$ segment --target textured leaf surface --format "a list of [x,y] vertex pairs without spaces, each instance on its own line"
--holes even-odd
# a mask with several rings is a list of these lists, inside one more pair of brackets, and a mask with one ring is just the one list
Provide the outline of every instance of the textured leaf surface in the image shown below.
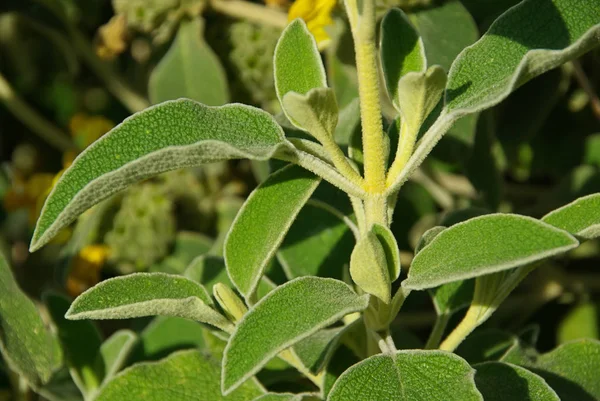
[[176,351],[191,349],[205,349],[204,333],[208,330],[204,326],[194,321],[177,317],[165,316],[156,317],[140,334],[139,341],[130,358],[130,362],[149,361],[156,361],[161,359]]
[[224,254],[228,273],[232,282],[245,297],[249,297],[255,290],[267,265],[274,255],[283,240],[285,235],[301,209],[320,183],[320,179],[304,169],[293,165],[284,168],[274,173],[257,188],[247,199],[235,220],[225,242]]
[[463,308],[467,307],[471,302],[473,296],[474,286],[474,280],[462,280],[445,284],[430,291],[435,308],[438,315],[445,315],[452,314]]
[[154,104],[169,100],[175,100],[183,97],[195,100],[210,106],[219,106],[228,102],[229,95],[226,75],[220,61],[212,50],[203,39],[203,23],[201,19],[197,18],[189,21],[182,20],[176,38],[169,50],[152,72],[149,82],[149,93],[150,99]]
[[0,252],[0,350],[4,360],[10,369],[16,372],[34,386],[48,382],[53,372],[60,366],[62,357],[59,343],[55,337],[46,329],[34,303],[20,290],[14,278],[10,267],[2,254]]
[[385,255],[388,268],[389,277],[391,282],[395,281],[400,276],[401,269],[400,252],[394,234],[387,227],[377,224],[375,224],[372,229],[373,233],[375,234],[383,248]]
[[445,106],[441,117],[436,121],[422,138],[418,147],[401,173],[390,187],[389,192],[398,189],[425,158],[441,137],[457,119],[464,115],[477,112],[493,106],[507,97],[512,91],[534,77],[577,57],[597,46],[600,41],[600,25],[597,17],[600,13],[600,0],[581,1],[577,0],[525,0],[503,14],[480,40],[463,51],[457,58],[450,69],[445,97]]
[[221,315],[210,307],[212,300],[206,291],[201,285],[183,277],[161,273],[138,273],[107,280],[86,291],[75,300],[65,316],[70,320],[89,319],[121,319],[146,316],[160,315],[181,317],[210,324],[220,328],[231,329],[231,324]]
[[422,249],[412,262],[408,277],[402,284],[411,289],[423,289],[430,288],[454,281],[462,280],[509,269],[527,264],[563,253],[578,246],[578,241],[566,232],[529,217],[505,214],[491,214],[474,218],[455,225],[439,233],[429,245]]
[[391,300],[391,282],[386,257],[385,251],[380,241],[375,233],[371,230],[362,238],[357,243],[351,255],[350,262],[350,274],[354,283],[358,285],[362,290],[377,297],[386,304],[389,304]]
[[600,28],[598,15],[600,15],[600,2],[596,0],[583,2],[578,0],[529,0],[521,3],[508,11],[490,27],[489,31],[474,45],[462,52],[453,65],[449,77],[446,98],[446,109],[454,111],[460,110],[472,112],[489,107],[503,99],[514,89],[530,79],[587,51],[598,44]]
[[310,401],[314,400],[316,401],[321,399],[311,394],[303,394],[281,393],[270,393],[259,397],[252,401]]
[[223,362],[223,391],[230,392],[259,370],[270,359],[283,350],[335,322],[347,314],[363,310],[368,306],[368,296],[359,296],[345,283],[331,279],[312,277],[303,277],[291,281],[274,290],[254,306],[238,324],[226,347]]
[[556,392],[562,401],[590,401],[600,399],[600,380],[598,380],[598,372],[600,372],[600,342],[596,340],[581,340],[562,345],[550,352],[542,355],[538,358],[532,370],[544,378],[547,382]]
[[307,94],[312,88],[327,87],[325,71],[315,40],[302,19],[296,19],[289,24],[283,32],[275,48],[274,61],[274,70],[276,93],[283,107],[283,97],[289,92],[296,92],[302,95]]
[[220,390],[220,370],[217,362],[204,356],[196,350],[178,352],[158,362],[140,364],[127,369],[118,375],[102,389],[95,401],[113,401],[134,400],[157,401],[246,401],[256,398],[264,392],[254,381],[247,382],[229,395],[223,396]]
[[71,375],[74,381],[83,393],[87,394],[99,386],[104,376],[104,366],[103,361],[97,359],[99,354],[102,342],[99,331],[92,321],[69,321],[64,317],[70,305],[70,300],[58,294],[49,293],[43,298],[56,328]]
[[[464,48],[474,43],[480,36],[475,22],[467,10],[459,0],[450,0],[432,7],[425,7],[410,13],[409,17],[421,36],[424,44],[425,53],[429,65],[441,65],[447,72],[454,60]],[[447,34],[452,31],[452,35]]]
[[342,279],[344,267],[349,264],[349,257],[354,246],[355,240],[347,225],[340,219],[327,211],[308,203],[300,212],[287,234],[278,252],[278,259],[289,279],[309,275]]
[[221,160],[236,158],[267,159],[281,146],[288,146],[282,130],[268,113],[251,107],[237,104],[218,107],[209,107],[190,100],[168,101],[135,114],[127,119],[80,154],[72,165],[61,177],[46,200],[36,227],[31,245],[31,251],[37,250],[46,243],[62,228],[74,220],[78,215],[103,199],[133,183],[165,171]]
[[392,8],[384,17],[381,23],[381,61],[387,89],[391,99],[397,105],[399,104],[398,81],[405,75],[410,72],[423,72],[427,67],[427,63],[423,41],[404,13],[399,8]]
[[137,335],[133,332],[129,330],[124,329],[116,332],[101,344],[99,357],[101,359],[104,370],[103,383],[106,383],[112,379],[124,366],[138,339]]
[[586,239],[592,239],[600,236],[600,194],[594,194],[577,199],[571,203],[551,212],[541,219],[549,224],[569,232],[579,237]]
[[314,88],[304,95],[293,92],[287,93],[284,97],[283,102],[286,112],[292,123],[298,127],[307,131],[320,141],[324,143],[323,138],[333,136],[335,130],[338,122],[338,108],[334,91],[329,88]]
[[441,401],[460,401],[483,400],[474,383],[474,370],[463,360],[455,355],[439,351],[414,351],[399,351],[394,355],[375,355],[353,366],[341,375],[329,394],[328,401],[409,401],[418,400]]
[[539,401],[560,401],[559,397],[545,381],[544,379],[524,368],[514,365],[498,362],[488,362],[474,366],[476,367],[475,381],[478,389],[481,393],[486,401],[520,400]]
[[318,373],[326,366],[336,349],[340,339],[347,331],[353,329],[352,325],[343,326],[325,329],[319,331],[294,345],[294,351],[304,366],[314,373]]

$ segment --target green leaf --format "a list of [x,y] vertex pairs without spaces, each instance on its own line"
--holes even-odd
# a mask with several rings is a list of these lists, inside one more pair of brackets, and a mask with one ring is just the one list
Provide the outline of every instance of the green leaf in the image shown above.
[[355,240],[347,225],[338,217],[327,211],[308,202],[301,210],[288,232],[278,252],[277,257],[289,279],[304,276],[318,276],[342,279],[344,270],[349,262],[349,256],[355,244]]
[[473,297],[474,287],[474,280],[466,280],[464,281],[458,281],[445,284],[430,291],[436,312],[439,315],[450,315],[465,307],[469,306]]
[[363,237],[359,240],[351,254],[350,263],[350,274],[354,283],[355,283],[364,291],[377,297],[386,304],[389,304],[391,300],[391,281],[386,258],[386,253],[380,241],[375,233],[371,230]]
[[295,353],[301,361],[303,365],[309,369],[313,373],[319,373],[325,368],[336,350],[342,337],[348,332],[353,330],[359,321],[358,319],[355,323],[343,326],[325,329],[319,331],[294,345],[293,349]]
[[338,121],[338,108],[334,91],[329,88],[313,88],[305,94],[301,94],[294,92],[289,92],[283,96],[282,104],[290,121],[299,128],[306,130],[321,142],[325,142],[327,137],[333,137]]
[[340,319],[347,314],[363,310],[368,306],[368,296],[359,296],[345,283],[332,279],[312,277],[302,277],[291,281],[274,290],[255,305],[238,324],[228,343],[224,353],[222,389],[225,394],[229,393],[254,374],[269,360],[280,352]]
[[314,400],[316,401],[321,399],[311,394],[303,394],[281,393],[270,393],[261,396],[252,401],[309,401]]
[[423,41],[404,13],[399,8],[392,8],[386,13],[381,23],[381,44],[380,48],[382,69],[383,69],[386,86],[391,99],[398,108],[403,96],[398,90],[398,84],[401,78],[410,72],[424,72],[427,67],[427,63]]
[[129,362],[150,361],[156,361],[166,357],[174,351],[189,349],[205,349],[204,333],[208,330],[204,326],[194,321],[177,317],[163,316],[159,316],[154,319],[142,332],[139,337],[139,341],[132,354]]
[[255,381],[248,382],[226,397],[222,395],[219,387],[220,377],[219,364],[194,350],[177,352],[158,362],[154,362],[138,364],[122,372],[106,385],[93,401],[114,401],[133,400],[156,401],[247,401],[255,398],[265,392]]
[[549,224],[569,232],[576,236],[587,240],[597,238],[600,234],[600,194],[594,194],[577,199],[571,203],[551,212],[541,219]]
[[320,183],[320,179],[309,172],[299,167],[291,165],[275,172],[252,192],[233,223],[225,242],[224,255],[230,279],[240,292],[247,298],[254,292],[267,265],[274,255],[283,240],[285,235],[302,207]]
[[486,329],[475,332],[467,337],[456,349],[455,353],[463,358],[472,365],[478,363],[490,361],[495,361],[500,359],[514,346],[520,345],[517,337],[507,332],[495,329]]
[[311,89],[327,87],[325,71],[315,40],[302,19],[296,19],[285,28],[276,46],[274,56],[274,72],[276,93],[282,105],[283,111],[287,113],[283,101],[284,96],[289,92],[295,92],[302,95],[307,94]]
[[31,245],[31,251],[35,251],[45,244],[62,228],[74,220],[78,215],[103,199],[133,183],[165,171],[233,158],[268,159],[281,147],[291,146],[285,139],[282,130],[268,113],[258,109],[238,104],[219,107],[208,107],[190,100],[179,100],[166,102],[133,115],[82,152],[71,166],[61,177],[46,200],[36,227]]
[[518,366],[500,362],[486,362],[475,366],[476,370],[475,381],[478,389],[481,393],[486,401],[520,400],[539,401],[560,401],[560,399],[551,387],[539,376],[524,368]]
[[563,318],[558,327],[557,338],[558,343],[561,344],[571,341],[586,338],[595,339],[599,339],[600,337],[599,329],[600,327],[598,319],[599,313],[597,305],[591,302],[586,302],[576,306]]
[[402,128],[402,132],[408,132],[413,134],[415,138],[428,115],[432,112],[440,100],[445,88],[446,80],[446,75],[444,71],[440,66],[435,65],[430,67],[425,72],[412,72],[405,75],[401,78],[397,85],[397,97],[396,106],[400,112],[402,118],[401,123],[407,126]]
[[219,106],[228,102],[229,96],[227,81],[224,69],[216,55],[203,39],[203,21],[199,18],[187,21],[183,20],[180,24],[178,33],[169,50],[152,72],[149,82],[149,93],[150,99],[154,104],[169,100],[175,100],[183,97],[198,101],[210,106]]
[[563,253],[578,246],[578,241],[566,232],[530,217],[506,214],[491,214],[474,218],[455,225],[443,231],[415,257],[403,286],[410,289],[422,289],[431,288],[450,282],[471,278],[518,267]]
[[399,276],[401,271],[400,252],[394,234],[386,227],[375,223],[371,229],[376,236],[384,250],[390,279],[391,282],[395,281]]
[[463,51],[457,58],[450,69],[445,97],[445,106],[441,116],[429,129],[422,138],[419,145],[402,171],[387,190],[390,194],[398,190],[411,174],[422,162],[444,133],[448,131],[454,122],[462,116],[484,110],[497,104],[507,97],[512,91],[534,77],[581,55],[598,45],[600,28],[597,17],[600,12],[600,0],[592,0],[584,3],[577,0],[524,0],[501,16],[481,39]]
[[88,321],[70,321],[65,318],[65,314],[69,309],[70,301],[61,295],[53,293],[46,293],[43,298],[56,328],[72,378],[84,395],[88,395],[92,391],[99,387],[104,376],[104,368],[102,360],[97,359],[101,347],[102,341],[99,331],[93,323]]
[[102,384],[109,382],[124,366],[138,339],[137,335],[133,332],[129,330],[124,329],[116,332],[103,343],[100,348],[100,352],[97,358],[101,359],[104,370]]
[[212,308],[212,300],[206,290],[201,285],[183,277],[161,273],[138,273],[110,279],[104,281],[80,295],[73,303],[66,314],[66,318],[71,320],[90,319],[122,319],[157,315],[181,317],[210,324],[226,331],[232,329],[231,323]]
[[[438,64],[448,71],[455,59],[464,48],[474,43],[479,37],[477,25],[467,10],[459,0],[452,0],[437,4],[433,7],[425,7],[417,9],[409,14],[409,18],[416,28],[421,36],[424,46],[426,57],[430,65]],[[452,33],[450,39],[448,32]]]
[[2,254],[0,252],[0,351],[7,366],[13,371],[17,373],[33,386],[38,386],[48,382],[53,372],[61,365],[62,357],[60,346],[56,338],[46,329],[35,305],[19,288],[14,278],[10,267]]
[[[497,104],[513,90],[532,78],[588,51],[599,44],[600,25],[597,17],[600,13],[600,1],[592,0],[584,4],[576,0],[526,0],[504,13],[477,43],[463,51],[454,63],[449,74],[446,98],[446,109],[451,112],[464,114],[479,111]],[[527,24],[522,23],[524,18],[528,18]]]
[[554,350],[539,357],[532,369],[536,373],[544,378],[547,382],[556,392],[562,401],[591,401],[600,399],[600,382],[597,375],[600,370],[600,342],[596,340],[581,340],[559,346]]
[[341,375],[330,392],[328,401],[405,401],[421,400],[460,401],[483,400],[474,383],[474,370],[463,360],[455,355],[439,351],[409,350],[411,351],[399,351],[394,355],[375,355],[353,366]]
[[426,231],[421,237],[415,248],[415,255],[417,254],[424,248],[431,243],[435,237],[448,227],[442,226],[434,226]]

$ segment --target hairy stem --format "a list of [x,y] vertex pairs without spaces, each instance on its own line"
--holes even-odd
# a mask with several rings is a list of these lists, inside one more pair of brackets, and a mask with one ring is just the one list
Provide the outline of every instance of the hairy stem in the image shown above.
[[442,314],[437,317],[435,324],[425,346],[425,349],[434,349],[438,347],[440,343],[445,330],[449,322],[450,314]]
[[355,47],[361,115],[365,178],[365,190],[370,193],[382,193],[385,189],[385,162],[384,157],[385,151],[379,89],[379,76],[377,64],[377,53],[375,29],[376,25],[374,0],[364,0],[360,2],[362,9],[358,9],[358,4],[356,0],[347,0],[346,4],[351,26]]

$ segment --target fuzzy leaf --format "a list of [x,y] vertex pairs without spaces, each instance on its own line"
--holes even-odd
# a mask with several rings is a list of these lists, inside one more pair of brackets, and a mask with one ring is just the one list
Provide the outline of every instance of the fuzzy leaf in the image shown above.
[[559,397],[545,381],[544,379],[528,370],[518,366],[500,362],[488,362],[476,365],[475,383],[486,401],[520,400],[539,401],[560,401]]
[[333,136],[338,122],[338,108],[334,91],[329,88],[315,88],[303,95],[296,92],[288,92],[283,98],[282,104],[290,121],[299,128],[307,131],[320,141],[323,142],[322,138]]
[[44,295],[44,301],[57,330],[59,339],[62,345],[68,367],[73,380],[84,395],[88,395],[92,391],[99,387],[104,376],[104,369],[103,362],[97,359],[101,347],[102,341],[99,331],[92,321],[70,321],[64,318],[71,302],[60,294],[48,293]]
[[556,392],[562,401],[591,401],[600,399],[600,382],[597,377],[600,370],[600,342],[596,340],[581,340],[561,345],[552,351],[540,356],[531,368],[534,372],[543,377]]
[[408,126],[407,131],[416,135],[427,117],[434,109],[440,100],[444,90],[446,82],[446,75],[444,71],[440,66],[435,65],[422,72],[412,72],[404,75],[398,84],[397,94],[398,98],[396,105],[402,116],[402,123]]
[[412,262],[408,277],[403,283],[406,288],[413,289],[433,288],[446,283],[475,277],[510,269],[557,255],[565,252],[578,246],[578,241],[566,232],[530,217],[506,214],[490,214],[465,221],[446,229],[436,236],[431,243],[418,253]]
[[598,16],[600,12],[600,1],[594,0],[583,2],[576,0],[527,0],[510,9],[497,20],[477,43],[463,51],[452,66],[448,79],[446,98],[446,110],[456,113],[472,113],[492,106],[507,96],[512,90],[538,75],[582,54],[598,45],[600,28]]
[[99,356],[97,356],[102,362],[104,369],[104,374],[102,382],[104,384],[110,381],[123,367],[138,340],[137,335],[129,330],[123,329],[116,332],[101,344]]
[[321,399],[311,394],[303,394],[281,393],[270,393],[261,396],[252,401],[313,401],[311,400],[317,401]]
[[294,345],[293,349],[295,353],[301,361],[303,365],[315,374],[321,372],[327,365],[337,348],[340,340],[343,335],[355,328],[356,324],[349,324],[349,325],[325,329],[319,331]]
[[410,401],[417,400],[440,401],[479,401],[483,400],[474,383],[474,370],[462,359],[455,355],[439,351],[431,351],[412,350],[408,351],[399,351],[394,355],[375,355],[353,366],[344,372],[335,383],[328,397],[327,401]]
[[167,356],[175,351],[191,349],[205,349],[204,333],[208,331],[206,327],[194,321],[177,317],[165,316],[158,316],[147,325],[139,336],[139,341],[130,358],[130,362],[151,361],[157,361]]
[[381,62],[387,89],[393,103],[398,108],[403,96],[398,90],[398,84],[401,78],[410,72],[424,72],[427,68],[427,63],[423,41],[402,10],[396,8],[391,8],[384,17],[381,23]]
[[222,65],[213,51],[203,39],[203,23],[201,19],[197,18],[189,21],[183,20],[180,24],[177,35],[169,50],[152,72],[149,82],[149,92],[150,100],[155,104],[169,100],[175,100],[183,97],[198,101],[210,106],[220,106],[228,102],[229,95],[226,75]]
[[357,284],[362,290],[377,297],[386,304],[389,304],[391,300],[391,281],[387,263],[385,250],[377,236],[373,231],[369,231],[366,236],[360,239],[356,245],[351,255],[350,262],[350,272],[353,282]]
[[399,276],[401,271],[400,251],[393,233],[387,227],[377,224],[372,227],[372,230],[378,239],[384,250],[390,279],[391,282],[395,281]]
[[131,184],[165,171],[233,158],[268,159],[281,147],[290,146],[284,137],[282,130],[268,113],[252,107],[238,104],[219,107],[209,107],[190,100],[179,100],[166,102],[133,115],[82,152],[71,166],[61,177],[46,200],[36,227],[31,245],[31,251],[35,251],[45,244],[63,227],[67,225],[88,208]]
[[594,194],[577,199],[571,203],[551,212],[542,218],[544,222],[569,232],[576,236],[587,240],[597,238],[600,234],[600,194]]
[[347,225],[338,217],[323,209],[308,203],[303,208],[289,230],[278,252],[278,260],[281,264],[288,278],[291,279],[302,276],[316,276],[342,279],[344,270],[349,262],[349,256],[355,244],[355,240]]
[[497,104],[507,97],[511,92],[531,79],[543,73],[583,54],[598,45],[600,41],[600,25],[597,17],[600,13],[600,0],[592,0],[584,2],[577,0],[524,0],[503,14],[480,40],[463,51],[454,62],[448,75],[445,97],[445,106],[440,117],[430,128],[422,138],[419,145],[402,171],[390,186],[387,193],[392,193],[399,188],[422,162],[444,133],[462,116],[484,110]]
[[439,315],[449,315],[454,313],[463,308],[467,307],[471,302],[473,296],[474,286],[474,280],[462,280],[445,284],[430,291],[436,312]]
[[[409,18],[421,36],[424,46],[427,62],[431,65],[440,64],[445,71],[449,70],[454,60],[464,48],[472,44],[480,37],[477,26],[469,12],[459,0],[449,0],[432,7],[425,7],[415,10],[409,14]],[[452,32],[451,38],[447,32]]]
[[266,180],[249,196],[236,218],[225,241],[224,254],[228,273],[232,282],[246,299],[253,294],[268,264],[281,244],[285,235],[301,209],[320,183],[320,179],[304,169],[293,165],[284,168],[274,173]]
[[424,248],[431,243],[435,237],[448,227],[442,226],[434,226],[426,231],[421,237],[415,248],[415,255],[417,254]]
[[312,277],[303,277],[291,281],[275,289],[252,308],[238,324],[226,347],[223,360],[223,374],[222,389],[227,395],[254,374],[278,353],[333,323],[347,314],[363,310],[368,306],[368,296],[359,296],[345,283],[332,279]]
[[256,382],[252,381],[246,383],[228,396],[223,396],[219,388],[220,376],[219,364],[194,350],[176,352],[162,361],[138,364],[122,372],[106,385],[93,401],[114,401],[133,400],[156,401],[246,401],[256,398],[264,392]]
[[62,360],[60,346],[56,338],[46,329],[35,305],[19,288],[14,278],[10,267],[2,254],[0,252],[0,351],[7,366],[13,371],[17,373],[33,386],[37,386],[48,382],[53,372],[60,367]]
[[285,28],[276,46],[274,56],[274,72],[276,92],[284,111],[286,110],[283,101],[284,96],[289,92],[295,92],[302,95],[307,94],[311,89],[327,87],[325,71],[315,40],[302,19],[296,19]]
[[73,320],[88,319],[123,319],[137,317],[159,315],[181,317],[210,324],[221,329],[228,330],[232,328],[231,323],[211,307],[212,301],[205,289],[201,285],[183,277],[161,273],[138,273],[106,280],[83,293],[73,302],[66,315],[67,319]]

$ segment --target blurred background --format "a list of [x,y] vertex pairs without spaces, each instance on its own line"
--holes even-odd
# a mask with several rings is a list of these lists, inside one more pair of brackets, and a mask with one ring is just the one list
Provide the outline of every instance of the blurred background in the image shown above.
[[[350,39],[340,5],[334,0],[256,0],[1,0],[0,5],[0,249],[10,261],[21,288],[45,311],[43,294],[48,292],[69,300],[105,278],[143,271],[157,271],[183,275],[191,264],[202,265],[206,282],[213,283],[225,273],[210,264],[220,257],[223,237],[245,198],[277,165],[244,161],[226,162],[167,173],[129,188],[94,207],[41,251],[30,255],[27,247],[43,202],[55,182],[80,152],[131,114],[163,101],[185,97],[210,105],[240,102],[263,108],[274,115],[281,113],[273,85],[272,56],[278,37],[290,18],[304,18],[317,41],[342,113],[358,113],[356,78]],[[392,227],[402,251],[404,265],[408,264],[421,234],[435,225],[449,225],[477,215],[501,211],[538,217],[583,195],[600,192],[600,53],[599,49],[525,84],[503,103],[483,113],[460,120],[435,149],[430,158],[400,192]],[[578,248],[567,261],[558,259],[533,272],[484,327],[539,333],[538,348],[543,351],[577,337],[599,338],[598,313],[600,295],[599,242],[591,241]],[[424,38],[429,64],[440,64],[447,70],[458,53],[485,32],[494,19],[518,0],[377,0],[379,17],[390,7],[402,7]],[[339,219],[310,204],[303,209],[267,275],[275,284],[306,274],[344,278],[354,238]],[[132,328],[143,337],[130,361],[156,359],[175,349],[205,344],[201,327],[192,322],[173,319],[103,322],[99,326],[104,337],[123,327]],[[406,332],[405,343],[421,347],[436,318],[427,292],[411,295],[396,324]],[[324,183],[314,196],[337,207],[345,214],[352,213],[346,198]],[[337,138],[343,147],[360,151],[359,121]],[[393,108],[384,108],[387,125],[393,120]],[[0,390],[9,386],[0,372]]]

